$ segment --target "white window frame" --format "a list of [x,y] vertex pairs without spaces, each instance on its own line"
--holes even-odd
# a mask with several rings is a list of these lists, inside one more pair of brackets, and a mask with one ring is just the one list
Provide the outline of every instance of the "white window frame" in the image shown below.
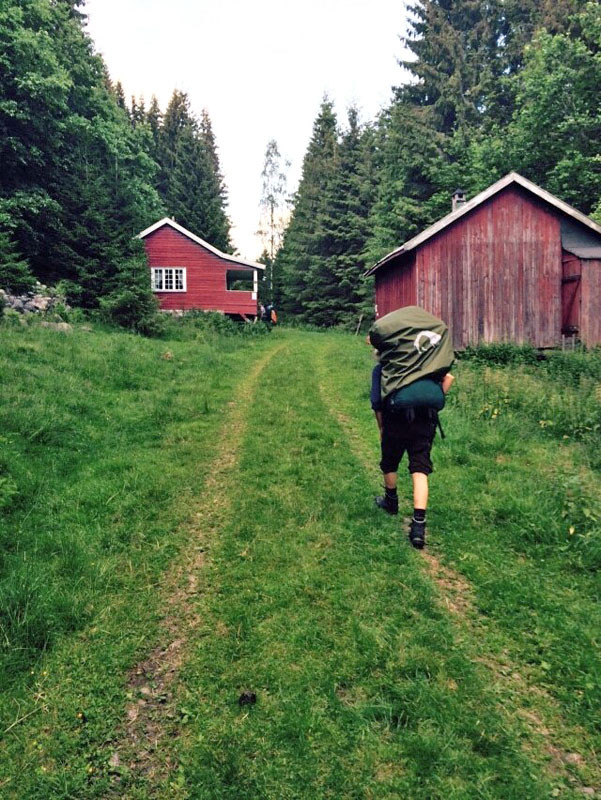
[[[151,268],[151,288],[153,292],[176,293],[187,292],[187,270],[183,267],[161,267],[159,268]],[[182,288],[176,288],[176,281],[177,273],[181,273],[181,278]],[[170,282],[173,288],[166,289],[167,277],[170,278]]]

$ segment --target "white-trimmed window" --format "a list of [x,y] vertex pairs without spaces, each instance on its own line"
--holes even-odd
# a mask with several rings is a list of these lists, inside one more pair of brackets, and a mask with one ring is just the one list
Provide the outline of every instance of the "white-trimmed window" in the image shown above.
[[186,292],[186,268],[168,267],[163,268],[151,268],[151,287],[153,291],[174,292]]

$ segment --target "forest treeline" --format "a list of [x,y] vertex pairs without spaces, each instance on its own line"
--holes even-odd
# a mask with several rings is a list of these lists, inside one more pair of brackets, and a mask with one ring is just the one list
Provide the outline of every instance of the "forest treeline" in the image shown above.
[[[577,0],[415,0],[402,41],[409,56],[399,62],[399,79],[389,104],[375,120],[363,121],[357,108],[350,108],[344,122],[338,120],[332,98],[323,99],[304,159],[300,184],[290,202],[289,222],[276,254],[274,230],[270,232],[271,251],[263,254],[274,285],[263,290],[286,314],[317,325],[353,325],[361,313],[372,314],[372,286],[363,273],[380,257],[449,211],[452,191],[460,186],[470,197],[513,169],[585,212],[601,218],[601,8],[600,4]],[[220,249],[231,253],[226,191],[209,114],[194,115],[186,95],[176,90],[163,113],[156,100],[126,99],[119,83],[113,83],[85,28],[85,0],[4,0],[0,9],[0,286],[23,290],[36,278],[48,284],[60,283],[72,303],[89,309],[104,305],[129,324],[154,309],[141,243],[132,236],[166,214]],[[271,163],[264,172],[280,179],[279,165]],[[273,221],[275,197],[269,194],[266,203]],[[271,160],[280,154],[272,142]],[[404,8],[399,2],[399,26]]]
[[571,0],[421,0],[409,6],[410,18],[403,42],[410,55],[399,63],[399,84],[388,107],[375,120],[359,124],[357,109],[351,108],[343,125],[336,117],[333,101],[326,98],[322,103],[305,156],[300,184],[292,203],[291,219],[274,263],[275,298],[281,309],[305,321],[322,325],[355,324],[360,313],[373,314],[373,287],[361,276],[368,267],[451,210],[451,194],[459,187],[471,197],[510,171],[517,171],[585,213],[601,219],[601,16],[600,3]]
[[135,235],[167,213],[222,250],[231,252],[226,193],[210,118],[205,110],[199,119],[192,113],[187,96],[176,90],[163,114],[154,96],[147,110],[142,99],[126,102],[121,85],[112,83],[106,67],[86,32],[83,0],[3,0],[0,13],[0,287],[24,291],[36,278],[47,284],[60,283],[70,302],[85,308],[94,308],[103,303],[126,316],[152,315],[154,300],[150,288],[143,247]]

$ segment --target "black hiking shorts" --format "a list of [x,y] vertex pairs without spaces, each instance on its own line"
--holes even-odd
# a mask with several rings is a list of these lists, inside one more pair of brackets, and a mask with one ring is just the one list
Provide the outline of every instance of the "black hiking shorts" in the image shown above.
[[407,422],[403,415],[391,415],[383,413],[383,433],[381,443],[381,457],[380,468],[384,474],[397,472],[403,455],[407,452],[409,461],[408,466],[409,473],[422,473],[428,475],[432,473],[433,467],[430,454],[436,430],[436,422],[427,417],[423,418],[417,417],[411,422]]

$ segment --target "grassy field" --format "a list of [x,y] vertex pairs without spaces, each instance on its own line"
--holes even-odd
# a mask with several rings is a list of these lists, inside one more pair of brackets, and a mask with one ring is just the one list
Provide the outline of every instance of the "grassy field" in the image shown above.
[[346,334],[277,330],[270,336],[247,338],[192,330],[161,341],[78,327],[67,335],[38,326],[2,328],[0,432],[0,731],[0,797],[39,800],[62,798],[269,798],[416,798],[536,798],[600,796],[601,671],[597,645],[601,627],[600,354],[558,354],[546,362],[495,364],[483,357],[458,362],[456,384],[444,414],[445,439],[435,443],[427,550],[421,553],[409,548],[403,518],[410,513],[409,481],[402,466],[400,519],[385,516],[372,505],[379,486],[377,433],[368,398],[371,357],[364,343]]

